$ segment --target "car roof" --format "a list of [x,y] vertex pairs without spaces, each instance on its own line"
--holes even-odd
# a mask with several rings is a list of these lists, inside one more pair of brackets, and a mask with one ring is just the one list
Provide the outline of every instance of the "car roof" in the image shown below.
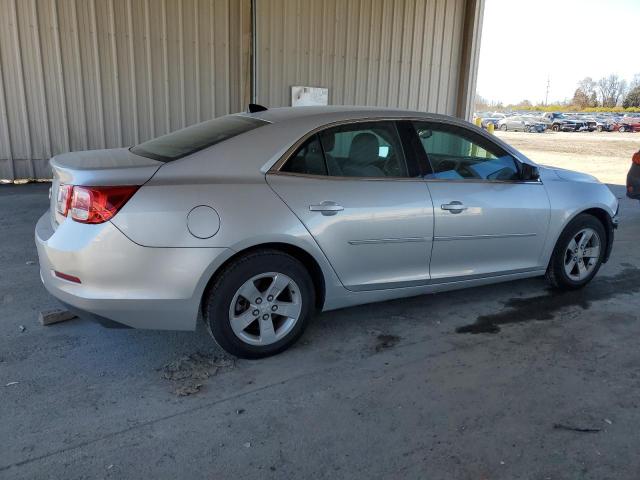
[[374,118],[381,117],[404,118],[402,117],[410,118],[421,117],[427,119],[442,120],[446,118],[450,119],[451,117],[445,115],[400,109],[392,109],[387,107],[355,106],[300,106],[298,107],[277,107],[254,113],[242,112],[239,114],[241,115],[263,120],[272,123],[279,123],[299,119],[309,119],[316,116],[319,122],[329,123],[350,118],[359,119],[370,117]]

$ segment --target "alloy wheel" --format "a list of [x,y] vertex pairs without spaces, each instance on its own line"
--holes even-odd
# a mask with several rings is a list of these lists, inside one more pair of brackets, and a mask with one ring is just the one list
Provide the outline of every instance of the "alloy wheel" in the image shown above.
[[564,257],[564,266],[565,272],[569,278],[575,281],[580,281],[586,278],[591,274],[598,264],[600,256],[601,241],[596,231],[591,228],[585,228],[576,233],[567,246]]
[[233,298],[229,310],[229,316],[230,324],[235,335],[243,341],[251,345],[264,346],[275,343],[287,335],[293,328],[300,318],[302,310],[302,305],[300,289],[294,280],[285,274],[274,272],[257,275],[248,280],[238,289]]

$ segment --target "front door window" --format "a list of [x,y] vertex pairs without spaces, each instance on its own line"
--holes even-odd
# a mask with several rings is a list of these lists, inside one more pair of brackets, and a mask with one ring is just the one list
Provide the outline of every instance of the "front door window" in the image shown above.
[[514,181],[520,180],[520,176],[516,161],[507,153],[481,136],[462,128],[451,125],[436,125],[423,122],[414,122],[414,126],[431,164],[432,172],[425,178],[438,179],[461,180]]

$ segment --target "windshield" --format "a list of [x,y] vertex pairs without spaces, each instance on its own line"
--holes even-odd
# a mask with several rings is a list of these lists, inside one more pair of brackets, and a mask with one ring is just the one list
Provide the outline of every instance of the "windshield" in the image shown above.
[[229,115],[196,124],[142,143],[129,149],[132,153],[164,162],[169,162],[180,158],[267,124],[265,121],[239,115]]

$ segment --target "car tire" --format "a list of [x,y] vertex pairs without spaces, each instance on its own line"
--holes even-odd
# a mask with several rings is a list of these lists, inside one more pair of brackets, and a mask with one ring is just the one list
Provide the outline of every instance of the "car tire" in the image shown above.
[[599,126],[596,127],[597,132],[601,133],[603,131],[603,127],[599,125]]
[[500,126],[500,130],[503,131],[505,131],[506,133],[507,129],[508,129],[506,124],[504,124]]
[[618,133],[622,133],[626,132],[626,128],[626,127],[622,126],[618,127]]
[[560,129],[558,125],[553,125],[552,127],[552,131],[557,132],[559,132]]
[[[580,214],[565,227],[556,244],[546,272],[546,279],[552,287],[563,290],[570,290],[582,288],[590,282],[596,274],[602,264],[605,255],[607,238],[605,229],[600,220],[589,214]],[[581,250],[579,236],[582,232],[592,232],[591,240],[586,243],[588,248]],[[597,255],[592,257],[582,257],[582,252],[596,253],[593,249],[597,247]],[[581,258],[584,272],[579,268],[579,262],[575,263],[575,258]],[[575,274],[568,273],[571,268]],[[574,249],[571,242],[576,242]],[[571,264],[576,266],[572,269]]]
[[[238,357],[253,359],[267,357],[281,352],[297,341],[304,331],[313,313],[315,306],[315,290],[311,276],[303,264],[295,258],[281,251],[265,249],[253,252],[233,261],[217,276],[205,295],[203,302],[203,313],[205,322],[214,340],[227,352]],[[268,296],[270,287],[277,287],[276,278],[287,284],[276,297]],[[278,304],[282,310],[300,310],[296,318],[281,315],[277,313]],[[250,294],[244,292],[255,293],[256,298],[246,299]]]

